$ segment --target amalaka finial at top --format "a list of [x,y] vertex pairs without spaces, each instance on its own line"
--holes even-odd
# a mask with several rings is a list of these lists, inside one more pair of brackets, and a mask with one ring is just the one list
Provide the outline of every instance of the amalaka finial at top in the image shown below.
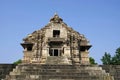
[[53,17],[53,18],[50,19],[50,22],[59,23],[63,21],[64,20],[60,18],[56,12],[54,16]]
[[54,15],[58,15],[56,11]]

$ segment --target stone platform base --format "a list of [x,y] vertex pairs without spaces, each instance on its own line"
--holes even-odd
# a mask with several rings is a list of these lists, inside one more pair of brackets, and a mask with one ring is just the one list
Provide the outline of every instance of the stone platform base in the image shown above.
[[102,69],[102,68],[97,66],[83,65],[54,65],[46,64],[48,65],[34,64],[20,64],[14,69],[13,69],[12,73],[11,71],[9,75],[7,75],[5,79],[1,79],[4,80],[114,80],[113,77],[112,77],[107,73],[103,70]]
[[0,80],[3,78],[5,78],[5,76],[9,74],[9,72],[13,70],[14,67],[15,69],[16,65],[14,64],[0,64]]

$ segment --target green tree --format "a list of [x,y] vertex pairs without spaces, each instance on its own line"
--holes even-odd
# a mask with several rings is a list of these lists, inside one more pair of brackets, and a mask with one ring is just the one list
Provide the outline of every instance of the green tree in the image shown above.
[[112,60],[112,64],[115,65],[120,65],[120,47],[118,48],[117,48],[115,53],[117,53],[113,56]]
[[20,59],[18,60],[12,64],[17,64],[15,65],[22,63],[22,60]]
[[108,65],[112,64],[112,58],[110,54],[106,52],[105,51],[104,57],[103,55],[101,60],[104,65]]
[[95,58],[90,57],[89,60],[91,65],[92,64],[97,64],[94,59]]

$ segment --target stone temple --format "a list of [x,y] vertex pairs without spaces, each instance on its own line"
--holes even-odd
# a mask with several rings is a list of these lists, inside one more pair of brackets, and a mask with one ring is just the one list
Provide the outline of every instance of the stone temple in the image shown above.
[[24,41],[21,45],[23,46],[24,50],[24,54],[23,63],[31,63],[48,64],[89,64],[89,60],[88,53],[89,53],[88,51],[91,46],[88,41],[84,36],[85,35],[80,34],[80,33],[75,31],[71,28],[66,25],[63,21],[56,13],[53,18],[50,19],[50,23],[49,23],[43,28],[39,30],[35,31],[31,34],[30,33],[27,37],[23,39]]
[[14,68],[12,72],[9,73],[4,80],[114,80],[112,76],[107,73],[100,67],[96,65],[90,65],[89,58],[89,50],[91,46],[88,41],[83,34],[81,34],[78,32],[69,27],[68,26],[65,22],[64,24],[62,17],[61,19],[56,13],[50,20],[50,21],[46,26],[39,30],[37,30],[30,34],[26,37],[23,39],[23,43],[21,43],[22,46],[24,50],[23,49],[24,56],[22,60],[22,63],[16,66],[16,68]]

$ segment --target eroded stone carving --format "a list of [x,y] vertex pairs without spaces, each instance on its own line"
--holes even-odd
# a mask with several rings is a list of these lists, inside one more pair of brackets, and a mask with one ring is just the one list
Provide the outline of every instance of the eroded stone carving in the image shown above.
[[78,32],[67,26],[67,24],[63,22],[63,21],[56,13],[53,18],[51,18],[49,23],[44,27],[42,29],[35,31],[31,34],[30,34],[25,38],[23,39],[24,43],[20,44],[24,47],[24,54],[23,63],[35,63],[46,64],[47,62],[48,57],[54,56],[59,58],[60,57],[65,57],[65,58],[67,62],[65,63],[74,64],[89,64],[89,60],[88,51],[91,46],[88,41],[84,36],[85,35],[81,34]]

